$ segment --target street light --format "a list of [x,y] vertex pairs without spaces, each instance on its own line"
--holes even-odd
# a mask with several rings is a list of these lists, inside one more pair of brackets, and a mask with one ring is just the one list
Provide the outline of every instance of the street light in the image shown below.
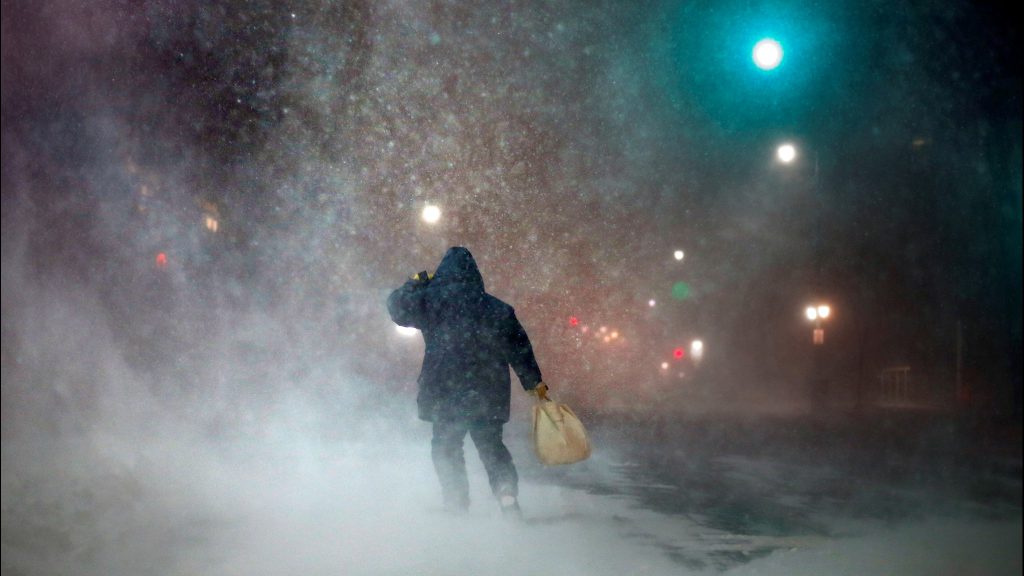
[[779,161],[785,164],[788,164],[794,161],[797,155],[797,151],[794,145],[788,143],[784,143],[777,148],[776,155]]
[[[827,394],[827,381],[823,375],[825,331],[822,323],[831,316],[831,307],[824,303],[813,303],[805,308],[804,313],[807,319],[813,323],[812,338],[813,346],[810,389],[812,402],[817,404],[823,401]],[[811,242],[813,258],[813,290],[820,292],[822,288],[822,201],[818,152],[815,147],[813,169],[813,228]],[[783,143],[777,148],[776,157],[782,164],[790,165],[797,158],[798,152],[793,143]]]
[[428,224],[436,224],[440,219],[441,215],[441,211],[439,207],[433,204],[427,204],[422,210],[421,217],[424,222]]
[[821,323],[830,317],[831,313],[831,307],[827,304],[814,304],[808,305],[805,309],[805,315],[808,320],[814,323],[812,335],[812,341],[814,345],[819,346],[824,344],[825,333]]
[[824,303],[813,303],[805,307],[805,315],[808,320],[813,322],[812,337],[813,350],[812,354],[811,377],[809,384],[812,403],[817,405],[824,401],[827,394],[827,380],[823,374],[825,331],[822,323],[831,316],[831,307]]
[[675,259],[675,260],[680,261],[684,260],[685,254],[683,250],[676,250],[673,255]]
[[[822,201],[818,151],[814,149],[813,179],[814,215],[813,248],[815,264],[815,282],[820,285],[821,253]],[[795,145],[790,142],[783,142],[776,148],[776,157],[779,162],[788,165],[795,161],[799,153]]]
[[699,339],[696,339],[691,342],[690,347],[690,354],[692,359],[696,362],[700,362],[703,356],[704,352],[704,345],[703,341]]
[[755,65],[762,70],[769,71],[774,69],[780,65],[784,54],[781,44],[776,40],[769,38],[765,38],[756,43],[753,49],[752,56]]

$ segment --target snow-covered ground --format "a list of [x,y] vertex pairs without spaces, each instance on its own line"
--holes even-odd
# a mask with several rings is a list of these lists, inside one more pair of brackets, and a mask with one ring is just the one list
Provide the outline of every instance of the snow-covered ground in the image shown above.
[[[504,521],[490,498],[483,470],[470,443],[466,442],[474,504],[469,517],[451,518],[439,512],[436,482],[429,457],[428,427],[411,419],[341,438],[324,436],[302,425],[281,425],[230,438],[187,433],[116,434],[100,430],[57,441],[9,439],[3,443],[3,574],[141,575],[248,575],[562,574],[567,575],[676,574],[1020,574],[1021,519],[1019,501],[991,507],[937,505],[933,511],[883,519],[835,513],[827,506],[813,518],[815,530],[792,529],[782,536],[725,529],[705,517],[652,503],[683,496],[673,492],[685,484],[661,483],[636,470],[638,461],[610,445],[599,445],[592,460],[569,470],[540,470],[524,447],[524,423],[513,420],[506,433],[524,476],[521,495],[526,521],[520,525]],[[787,481],[812,484],[828,472],[799,472],[780,462],[725,456],[720,460],[721,499],[742,484],[766,507],[800,506],[786,490],[772,496],[772,486]],[[907,496],[927,501],[928,493]],[[757,514],[757,506],[738,514]]]

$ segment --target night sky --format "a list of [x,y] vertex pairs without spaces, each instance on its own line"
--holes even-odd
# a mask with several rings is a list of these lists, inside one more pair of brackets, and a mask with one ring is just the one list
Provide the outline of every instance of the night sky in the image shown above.
[[[274,319],[273,336],[294,343],[298,378],[319,358],[337,356],[371,380],[399,389],[414,380],[419,358],[395,340],[382,306],[387,292],[414,271],[434,268],[448,245],[465,245],[476,255],[490,291],[513,304],[533,338],[547,379],[597,401],[615,394],[615,385],[657,377],[657,366],[677,344],[699,336],[709,344],[704,372],[717,388],[740,398],[798,389],[808,362],[810,329],[801,312],[809,300],[829,300],[836,314],[829,326],[830,377],[839,384],[870,379],[885,366],[908,364],[932,386],[948,391],[954,377],[957,321],[963,328],[966,379],[977,402],[1021,408],[1021,92],[1019,31],[1008,11],[969,2],[505,2],[484,6],[455,2],[2,2],[3,339],[5,420],[13,397],[8,375],[38,373],[26,350],[42,286],[94,302],[128,363],[202,397],[210,379],[193,369],[228,349],[255,364],[274,356],[265,341],[231,318],[256,311]],[[597,354],[570,329],[568,317],[621,329],[626,342],[614,355]],[[758,70],[749,58],[753,42],[766,35],[778,39],[786,49],[783,65],[770,73]],[[784,167],[774,160],[775,147],[785,139],[799,146],[798,162]],[[444,214],[436,227],[418,220],[425,203],[439,204]],[[683,301],[671,296],[678,281],[690,287]],[[214,233],[202,225],[211,213],[220,223]]]

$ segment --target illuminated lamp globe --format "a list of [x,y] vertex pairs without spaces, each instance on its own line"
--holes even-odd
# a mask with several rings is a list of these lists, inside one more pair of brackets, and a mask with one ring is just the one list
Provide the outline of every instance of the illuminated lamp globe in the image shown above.
[[775,40],[770,38],[765,38],[756,43],[753,50],[752,55],[753,60],[756,66],[761,69],[767,71],[772,70],[779,66],[783,58],[783,50],[781,44]]
[[432,204],[427,204],[423,209],[421,213],[421,217],[423,221],[429,224],[435,224],[441,219],[441,211],[439,207]]
[[783,163],[788,164],[795,160],[797,153],[796,148],[791,144],[786,143],[778,147],[776,154],[779,161]]

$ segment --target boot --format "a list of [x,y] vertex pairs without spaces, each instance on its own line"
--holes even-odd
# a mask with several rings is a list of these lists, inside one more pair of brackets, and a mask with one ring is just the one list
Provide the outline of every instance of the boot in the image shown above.
[[506,520],[521,521],[523,518],[521,509],[515,496],[507,495],[499,497],[499,502],[503,516]]

